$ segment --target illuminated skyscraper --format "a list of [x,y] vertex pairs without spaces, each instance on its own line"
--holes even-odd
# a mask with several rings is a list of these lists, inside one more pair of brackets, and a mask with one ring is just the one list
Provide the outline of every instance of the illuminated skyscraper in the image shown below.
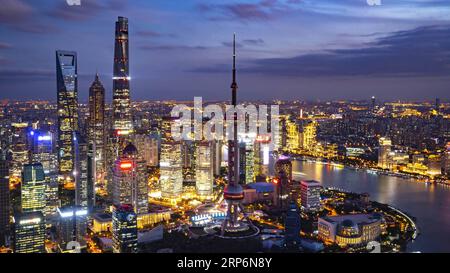
[[292,163],[288,157],[284,157],[284,156],[278,159],[275,164],[275,176],[277,177],[281,177],[281,174],[284,173],[289,180],[290,183],[292,180]]
[[78,130],[78,92],[77,69],[77,56],[76,52],[64,51],[56,51],[57,89],[58,130],[58,152],[59,174],[65,176],[72,177],[74,168],[73,133]]
[[196,178],[196,188],[198,196],[208,197],[212,195],[213,191],[213,169],[212,146],[212,142],[203,141],[198,143],[196,151],[196,168],[195,172]]
[[123,151],[121,157],[117,159],[114,166],[113,179],[113,204],[117,205],[126,204],[131,204],[137,214],[148,213],[148,191],[147,170],[145,161],[141,159],[135,146],[131,144],[128,144]]
[[89,90],[89,103],[88,136],[88,142],[92,147],[94,155],[94,159],[95,165],[93,175],[96,184],[102,184],[105,177],[106,165],[106,149],[105,126],[106,128],[105,119],[105,90],[99,79],[99,75],[97,74]]
[[170,118],[165,118],[163,121],[161,130],[162,130],[161,150],[160,163],[160,183],[161,187],[162,197],[174,199],[175,198],[179,198],[182,192],[183,184],[182,161],[181,157],[181,153],[182,145],[180,141],[174,141],[171,135],[171,122],[174,121]]
[[23,212],[28,212],[39,211],[44,213],[44,209],[46,205],[46,196],[45,192],[46,188],[46,184],[44,170],[42,164],[38,163],[33,164],[28,164],[24,165],[22,174],[21,197],[21,204]]
[[302,124],[301,128],[301,132],[299,137],[300,143],[301,148],[306,151],[311,152],[316,148],[317,140],[316,141],[317,131],[317,122],[315,121],[309,121],[307,122]]
[[28,163],[29,163],[29,153],[26,144],[22,142],[17,142],[19,143],[14,144],[11,146],[10,155],[10,159],[11,165],[9,170],[10,174],[9,174],[12,179],[17,181],[20,180],[20,176],[24,165]]
[[448,142],[445,149],[445,155],[444,163],[445,161],[444,169],[444,173],[448,175],[450,175],[450,142]]
[[309,180],[307,181],[301,181],[300,188],[301,199],[301,203],[302,207],[309,211],[313,211],[317,210],[321,208],[320,197],[320,195],[321,187],[319,182],[313,180]]
[[44,169],[44,173],[48,175],[51,174],[56,174],[58,170],[57,154],[54,151],[54,138],[53,134],[49,131],[41,130],[34,130],[31,134],[32,134],[31,153],[31,163],[41,163]]
[[137,251],[138,236],[137,223],[137,217],[131,204],[124,204],[120,205],[114,205],[112,213],[112,230],[113,252],[116,253],[136,253]]
[[390,139],[383,137],[379,139],[378,161],[378,167],[383,168],[388,168],[389,166],[389,154],[391,153],[391,149],[392,143]]
[[254,152],[255,156],[255,160],[254,173],[256,180],[263,179],[268,176],[269,172],[270,145],[271,141],[271,136],[267,134],[268,135],[258,135],[255,142]]
[[10,211],[10,203],[9,180],[9,176],[8,163],[5,159],[0,159],[0,246],[3,246],[6,242],[6,237],[9,233]]
[[124,17],[118,17],[115,27],[115,39],[114,60],[113,83],[113,129],[118,130],[122,130],[124,131],[133,129],[131,112],[130,97],[130,85],[129,62],[129,52],[128,29],[128,19]]
[[79,206],[83,208],[88,208],[90,212],[95,204],[95,194],[94,175],[93,144],[88,144],[85,138],[78,134],[74,135],[75,164],[74,172],[75,182],[75,205]]
[[157,139],[147,134],[135,134],[134,137],[134,143],[138,151],[140,157],[145,161],[147,166],[157,166],[159,163],[158,147],[158,143]]
[[299,148],[301,144],[300,140],[299,127],[297,124],[289,119],[285,119],[284,124],[284,128],[286,133],[284,150],[288,151],[289,152],[296,152]]
[[15,253],[45,253],[45,220],[42,212],[34,211],[36,212],[32,212],[16,214],[13,219],[14,224],[13,235],[13,249]]
[[79,243],[80,250],[86,247],[86,242],[85,238],[87,230],[87,217],[88,213],[87,209],[79,206],[68,206],[64,207],[58,208],[58,218],[57,230],[58,244],[61,252],[69,252],[74,250],[66,245],[73,241]]

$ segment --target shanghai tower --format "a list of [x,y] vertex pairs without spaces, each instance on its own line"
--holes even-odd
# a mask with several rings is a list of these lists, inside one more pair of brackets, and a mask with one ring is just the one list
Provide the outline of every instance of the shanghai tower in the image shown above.
[[120,134],[127,134],[131,132],[133,128],[132,123],[130,100],[129,52],[128,27],[128,19],[124,17],[118,17],[118,20],[115,24],[115,42],[114,57],[113,80],[113,129]]

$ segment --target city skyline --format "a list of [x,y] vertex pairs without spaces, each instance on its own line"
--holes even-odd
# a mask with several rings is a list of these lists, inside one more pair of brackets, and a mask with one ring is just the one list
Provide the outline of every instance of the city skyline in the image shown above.
[[[237,45],[241,53],[240,72],[240,97],[244,100],[257,96],[262,99],[273,99],[272,92],[276,90],[278,99],[364,99],[373,95],[383,99],[424,99],[445,98],[450,82],[450,63],[446,49],[450,43],[449,26],[450,3],[439,1],[383,1],[382,6],[370,6],[363,0],[344,1],[338,5],[329,0],[314,4],[309,1],[275,0],[251,1],[231,1],[227,4],[218,4],[211,1],[168,2],[164,1],[81,1],[81,6],[70,6],[64,1],[16,1],[4,0],[0,28],[7,34],[0,41],[0,88],[11,92],[2,92],[2,99],[40,99],[54,100],[55,74],[49,57],[57,49],[76,50],[78,57],[80,102],[87,101],[89,85],[97,70],[105,86],[107,102],[112,98],[112,60],[114,45],[112,24],[119,15],[130,18],[130,67],[132,100],[163,100],[168,99],[187,100],[200,95],[207,100],[224,100],[227,93],[224,83],[229,82],[230,63],[226,62],[230,48],[229,33],[239,33]],[[34,40],[33,46],[24,42],[30,39]]]
[[[233,0],[225,4],[203,0],[185,2],[165,1],[74,0],[51,3],[31,4],[31,0],[0,0],[0,27],[15,34],[1,36],[5,39],[26,39],[27,54],[16,53],[15,43],[0,43],[0,68],[0,88],[8,89],[0,101],[0,253],[298,253],[384,253],[449,252],[450,166],[450,99],[447,91],[450,72],[450,23],[450,14],[440,13],[450,6],[442,1],[406,0],[345,0],[338,5],[329,0]],[[269,268],[272,258],[243,258],[235,268]],[[313,23],[319,18],[331,18],[313,27],[294,29],[292,24]],[[191,267],[187,257],[177,262],[177,268]],[[14,51],[15,64],[1,54]],[[52,81],[52,99],[46,95],[48,80]],[[212,261],[205,259],[200,266],[209,269]],[[20,96],[28,94],[40,96],[33,100]],[[50,22],[59,24],[43,33]],[[33,39],[28,35],[45,36],[49,39]],[[53,73],[45,72],[51,59]],[[174,15],[184,15],[173,25]],[[412,8],[422,8],[424,13],[417,13]],[[51,50],[52,55],[39,54]],[[113,46],[101,44],[108,40]]]

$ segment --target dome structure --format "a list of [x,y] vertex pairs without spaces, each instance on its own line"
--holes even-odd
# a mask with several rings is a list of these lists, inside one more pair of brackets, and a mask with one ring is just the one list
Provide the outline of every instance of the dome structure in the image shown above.
[[137,149],[133,144],[129,143],[123,150],[123,155],[129,157],[133,157],[137,155],[138,154],[138,150]]

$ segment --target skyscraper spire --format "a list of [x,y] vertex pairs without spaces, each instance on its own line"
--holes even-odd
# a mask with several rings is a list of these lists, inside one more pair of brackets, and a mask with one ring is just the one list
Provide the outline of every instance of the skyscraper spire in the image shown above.
[[236,33],[234,33],[233,36],[233,61],[232,78],[232,82],[231,86],[232,90],[232,103],[235,107],[237,102],[236,103],[237,97],[236,99],[237,93],[237,88],[238,88],[236,80]]

